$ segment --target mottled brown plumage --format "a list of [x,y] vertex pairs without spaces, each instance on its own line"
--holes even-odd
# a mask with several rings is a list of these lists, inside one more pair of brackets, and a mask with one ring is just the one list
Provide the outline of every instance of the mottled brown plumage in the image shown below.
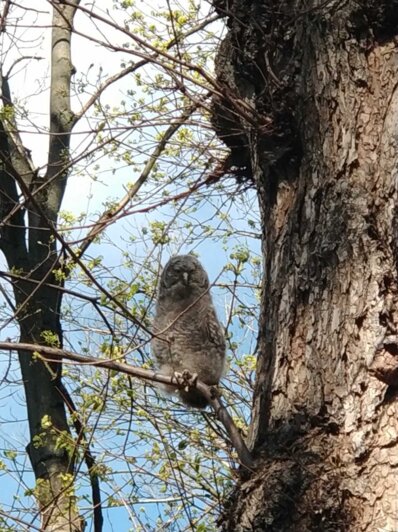
[[[159,336],[152,339],[152,350],[157,362],[160,373],[171,376],[176,372],[181,373],[186,369],[192,374],[197,374],[198,379],[209,385],[216,385],[222,377],[225,359],[225,341],[222,328],[217,318],[209,290],[209,280],[207,274],[198,259],[190,255],[179,255],[171,258],[164,268],[161,276],[154,323],[154,333]],[[205,397],[196,389],[178,391],[182,399],[189,406],[203,408],[208,405]]]

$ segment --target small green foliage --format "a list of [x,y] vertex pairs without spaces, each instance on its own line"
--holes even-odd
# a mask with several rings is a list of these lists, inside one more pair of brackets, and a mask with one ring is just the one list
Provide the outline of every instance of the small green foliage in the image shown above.
[[15,450],[4,450],[3,453],[6,458],[10,460],[15,460],[18,454]]
[[[101,411],[104,405],[103,400],[104,399],[94,393],[81,392],[81,398],[83,402],[82,401],[81,409],[84,411]],[[81,417],[81,412],[80,415]]]
[[76,444],[73,438],[71,438],[70,434],[66,431],[59,432],[53,431],[52,434],[55,438],[55,445],[56,449],[62,449],[66,451],[69,457],[72,457],[75,451]]
[[42,356],[41,355],[38,351],[34,351],[32,354],[32,361],[35,361],[42,360]]
[[68,275],[65,269],[63,268],[53,269],[53,274],[56,281],[56,282],[61,283],[67,280],[68,276]]
[[58,222],[62,228],[62,225],[69,226],[77,222],[78,218],[73,212],[64,210],[60,210],[58,217]]
[[86,267],[90,270],[92,270],[102,265],[103,259],[103,257],[102,256],[98,256],[93,258],[89,261],[86,263]]
[[41,433],[33,436],[32,441],[33,446],[37,449],[44,446],[45,438],[44,440],[45,434],[46,433]]
[[13,267],[10,268],[10,273],[17,276],[23,276],[24,272],[23,268],[18,268],[13,266]]
[[4,104],[0,110],[0,120],[3,121],[7,122],[11,122],[14,120],[15,116],[15,109],[13,105]]
[[52,422],[50,416],[46,415],[42,417],[41,421],[41,425],[42,429],[48,429],[52,427]]
[[230,255],[231,259],[243,264],[247,262],[249,260],[250,254],[249,250],[247,247],[243,246],[237,246],[234,250]]
[[158,221],[150,222],[149,227],[151,234],[152,241],[156,245],[163,245],[169,243],[171,239],[168,233],[169,233],[167,224],[164,222]]
[[57,334],[50,330],[44,330],[46,331],[42,331],[40,335],[46,346],[55,347],[59,348],[60,347],[60,343],[59,338]]

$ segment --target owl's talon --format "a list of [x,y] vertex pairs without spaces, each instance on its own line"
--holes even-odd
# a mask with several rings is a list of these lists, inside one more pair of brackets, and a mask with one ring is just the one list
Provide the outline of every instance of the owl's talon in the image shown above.
[[198,379],[198,375],[196,374],[191,374],[188,370],[184,370],[183,375],[185,379],[186,385],[184,389],[187,392],[191,391],[189,390],[196,387],[196,383]]
[[172,376],[172,379],[175,380],[178,385],[180,385],[184,383],[184,378],[182,373],[175,371]]
[[195,387],[198,379],[198,374],[196,373],[192,373],[188,370],[184,370],[182,374],[183,377],[188,386]]
[[177,383],[177,384],[181,386],[185,389],[184,390],[188,392],[190,388],[195,387],[198,379],[198,375],[196,373],[192,374],[189,370],[183,370],[183,372],[182,373],[178,372],[174,372],[173,377]]

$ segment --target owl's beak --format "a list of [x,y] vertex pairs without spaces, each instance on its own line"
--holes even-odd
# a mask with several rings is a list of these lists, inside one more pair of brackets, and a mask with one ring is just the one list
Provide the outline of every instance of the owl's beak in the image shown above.
[[188,272],[183,272],[182,277],[183,275],[183,279],[184,285],[188,285],[189,281],[189,276]]

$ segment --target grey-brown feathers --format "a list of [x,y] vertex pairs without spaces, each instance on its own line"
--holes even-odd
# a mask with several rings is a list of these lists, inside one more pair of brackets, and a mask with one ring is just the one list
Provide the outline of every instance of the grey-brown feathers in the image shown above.
[[[171,376],[176,372],[182,373],[185,369],[193,374],[197,374],[200,380],[209,385],[216,385],[222,377],[225,359],[225,342],[223,330],[217,318],[209,290],[209,280],[206,272],[199,261],[192,255],[179,255],[171,258],[164,268],[160,280],[154,325],[154,333],[159,336],[152,339],[152,351],[155,357],[160,373]],[[194,389],[189,391],[181,390],[180,395],[183,401],[190,406],[204,408],[208,402],[198,390]]]

